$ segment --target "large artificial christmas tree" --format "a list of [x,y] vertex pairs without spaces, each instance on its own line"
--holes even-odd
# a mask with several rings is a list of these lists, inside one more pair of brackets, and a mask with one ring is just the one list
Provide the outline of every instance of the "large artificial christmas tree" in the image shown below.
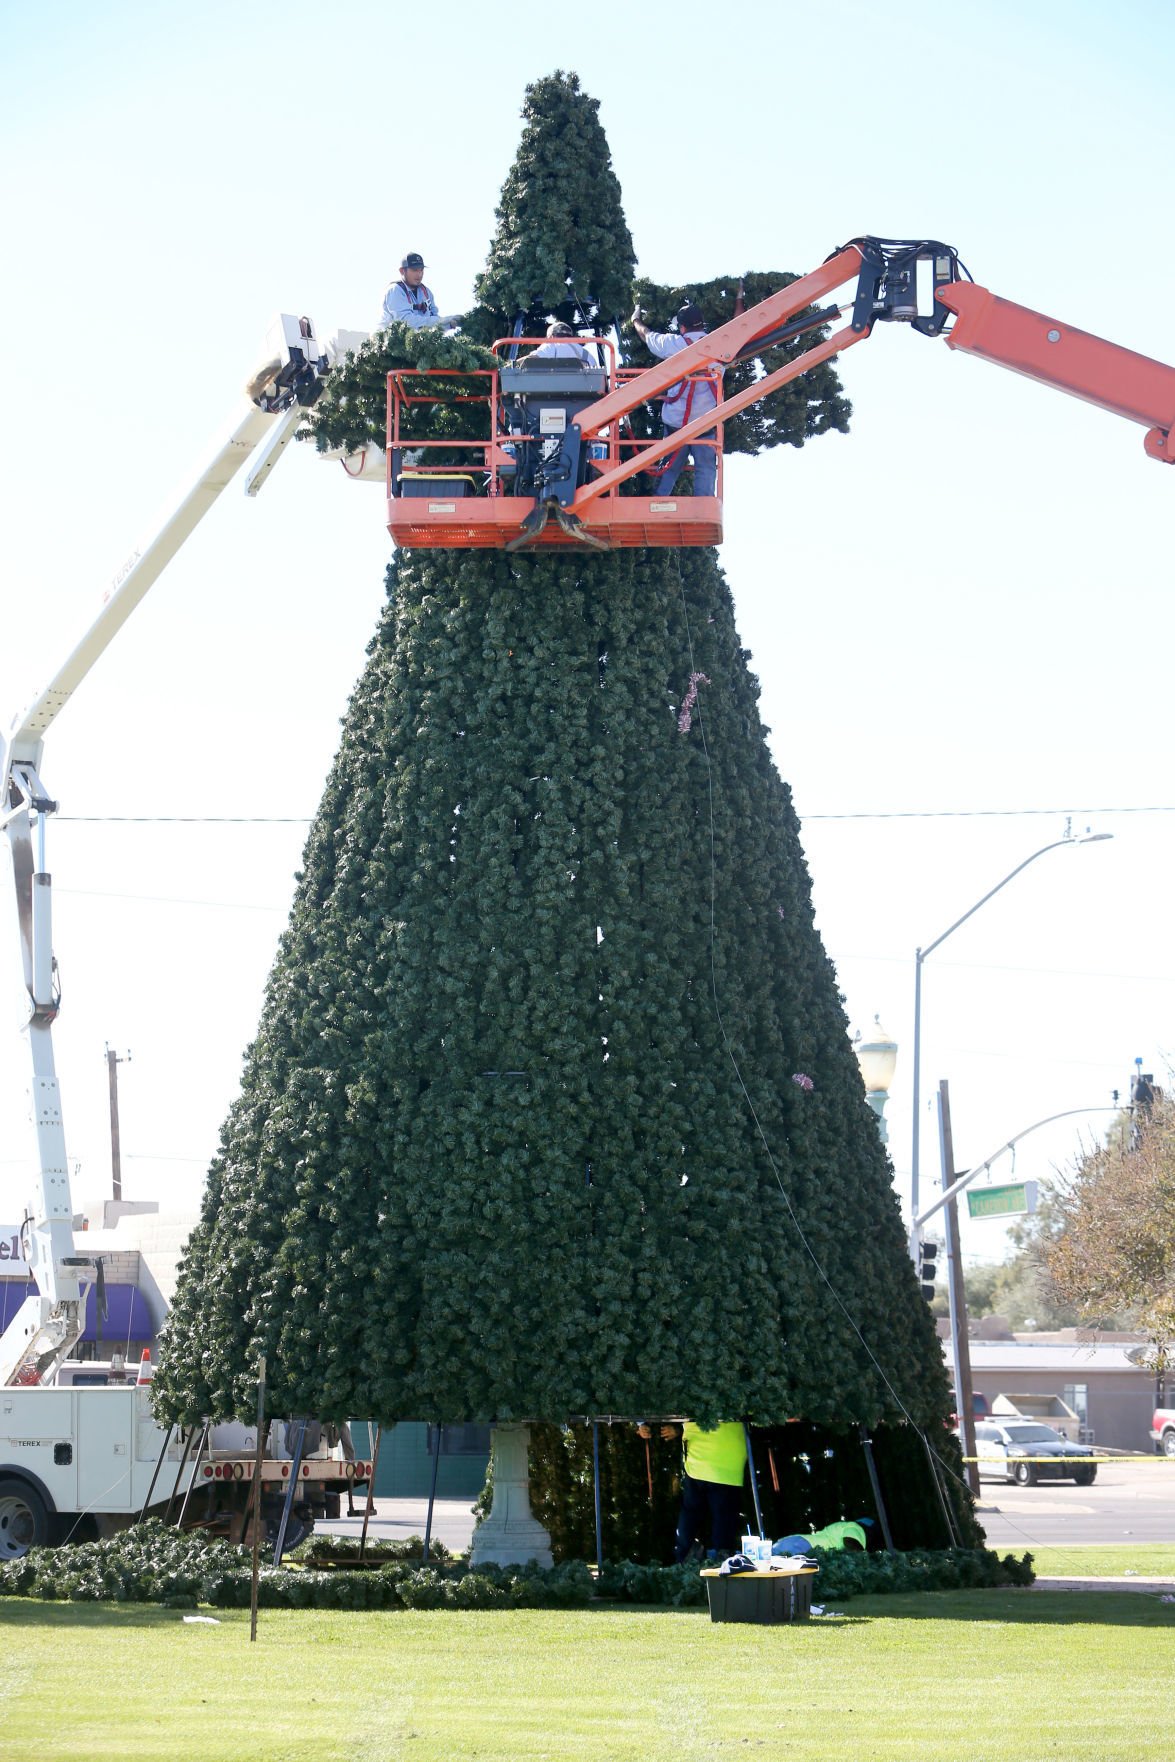
[[[847,1036],[835,975],[817,937],[793,804],[770,758],[728,588],[713,551],[655,549],[615,552],[406,551],[388,569],[388,602],[351,704],[252,1045],[180,1277],[155,1393],[165,1417],[249,1415],[263,1353],[275,1411],[448,1422],[687,1414],[707,1424],[738,1415],[768,1427],[794,1417],[846,1436],[859,1424],[942,1428],[947,1401],[941,1354],[908,1261],[890,1174]],[[632,299],[633,252],[595,103],[559,73],[528,89],[524,137],[464,342],[393,327],[335,376],[320,423],[324,439],[356,441],[379,431],[389,365],[476,365],[486,340],[568,305],[606,325]],[[727,444],[751,452],[846,426],[848,409],[828,365],[730,425]],[[738,277],[642,292],[646,304],[691,293],[716,321],[733,309]],[[910,1540],[937,1539],[942,1510],[926,1477],[924,1533],[911,1521]],[[755,298],[789,277],[748,275]]]

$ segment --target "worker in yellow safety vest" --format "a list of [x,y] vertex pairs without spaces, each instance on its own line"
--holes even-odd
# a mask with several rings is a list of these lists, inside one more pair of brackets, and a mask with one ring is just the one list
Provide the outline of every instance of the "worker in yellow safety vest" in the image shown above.
[[[742,1494],[747,1461],[746,1434],[742,1422],[725,1422],[708,1429],[687,1420],[681,1428],[683,1447],[682,1503],[676,1534],[675,1561],[685,1562],[696,1542],[703,1546],[708,1560],[722,1560],[737,1552],[741,1530]],[[661,1437],[670,1441],[678,1435],[678,1426],[667,1424],[661,1426]],[[649,1438],[652,1428],[644,1424],[637,1428],[641,1437]]]

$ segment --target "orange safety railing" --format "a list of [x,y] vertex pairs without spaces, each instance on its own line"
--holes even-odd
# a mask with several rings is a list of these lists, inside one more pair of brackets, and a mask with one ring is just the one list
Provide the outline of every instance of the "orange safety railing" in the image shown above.
[[[520,450],[532,445],[539,437],[506,429],[502,417],[503,402],[497,370],[454,368],[398,368],[388,374],[387,409],[387,493],[390,501],[401,496],[402,453],[457,452],[469,455],[468,466],[447,460],[430,465],[426,457],[414,460],[410,468],[415,480],[473,474],[481,479],[476,493],[494,498],[511,493],[503,478],[508,476]],[[450,436],[431,438],[404,434],[404,414],[415,408],[438,404],[488,406],[489,438],[470,439]],[[590,436],[591,466],[601,474],[657,445],[660,437],[636,435],[628,412]],[[628,386],[648,371],[645,367],[617,367],[615,346],[609,338],[578,336],[566,341],[603,352],[608,394]],[[713,446],[716,452],[716,499],[722,500],[723,426],[719,421],[713,442],[695,440],[696,447]],[[494,354],[541,346],[548,338],[508,338],[497,339],[492,346]],[[689,377],[712,382],[719,375],[713,367],[696,369]],[[619,495],[618,486],[608,490],[600,500],[609,503]],[[463,392],[452,389],[453,381],[478,388]],[[443,390],[429,390],[429,384],[438,380],[449,382]]]

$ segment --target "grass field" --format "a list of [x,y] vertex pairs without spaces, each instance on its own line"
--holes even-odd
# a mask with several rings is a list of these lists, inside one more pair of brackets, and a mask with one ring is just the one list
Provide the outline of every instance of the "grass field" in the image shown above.
[[1129,1573],[1157,1577],[1175,1577],[1175,1545],[1150,1543],[1132,1546],[1118,1544],[1068,1547],[1042,1547],[1032,1549],[1034,1569],[1038,1577],[1065,1576],[1087,1578],[1117,1576]]
[[7,1762],[163,1762],[272,1762],[313,1756],[320,1762],[465,1762],[662,1762],[755,1755],[809,1762],[1042,1762],[1148,1762],[1170,1751],[1170,1676],[1175,1610],[1155,1597],[1116,1592],[1046,1593],[1025,1590],[956,1592],[851,1600],[844,1613],[775,1629],[711,1624],[705,1612],[623,1610],[335,1614],[309,1611],[262,1610],[258,1644],[249,1645],[247,1613],[219,1612],[217,1625],[186,1625],[178,1612],[146,1607],[0,1602],[0,1751]]

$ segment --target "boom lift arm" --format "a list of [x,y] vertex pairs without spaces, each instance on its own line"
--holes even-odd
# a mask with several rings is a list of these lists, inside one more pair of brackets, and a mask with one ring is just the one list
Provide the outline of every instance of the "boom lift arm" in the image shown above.
[[13,722],[0,747],[0,822],[10,843],[25,983],[30,1001],[33,1116],[38,1148],[39,1180],[22,1225],[26,1256],[39,1293],[25,1301],[0,1339],[0,1388],[19,1381],[49,1381],[83,1328],[81,1273],[93,1262],[75,1252],[66,1149],[51,1035],[60,997],[52,948],[51,880],[46,860],[46,824],[57,806],[40,777],[45,734],[75,690],[246,459],[260,451],[246,487],[255,495],[319,391],[329,364],[309,319],[281,314],[268,330],[263,364],[248,382],[246,399],[189,487],[128,559],[105,594],[102,609],[50,681]]
[[[471,468],[485,470],[484,489],[467,499],[427,500],[429,495],[465,497],[476,477],[458,479],[424,463],[409,496],[397,464],[402,409],[429,401],[427,371],[389,374],[388,521],[394,540],[404,546],[497,546],[507,548],[576,542],[607,549],[617,545],[710,545],[722,539],[721,497],[650,498],[645,490],[619,498],[618,489],[693,441],[721,451],[723,421],[869,337],[878,322],[895,322],[1143,425],[1148,456],[1175,464],[1175,368],[1012,303],[975,284],[953,248],[933,240],[889,240],[864,235],[837,249],[823,265],[675,353],[640,371],[577,370],[574,362],[530,358],[472,378],[486,380],[493,440]],[[720,380],[723,369],[848,315],[846,322],[807,350],[654,441],[620,438],[627,417],[688,377]],[[847,304],[819,304],[855,277],[855,293]],[[526,472],[502,464],[520,445],[531,450]],[[518,417],[503,436],[501,410],[510,402]]]
[[[893,241],[864,236],[835,251],[823,265],[617,389],[572,418],[586,440],[691,372],[728,365],[841,315],[842,309],[833,305],[797,320],[811,305],[856,275],[857,285],[849,323],[791,363],[773,372],[638,454],[581,486],[569,511],[573,516],[624,480],[649,467],[686,442],[870,335],[876,322],[900,322],[932,338],[942,334],[949,347],[971,353],[1145,426],[1147,456],[1175,464],[1175,368],[1000,298],[971,281],[953,248],[934,241]],[[932,295],[928,312],[919,310],[918,264],[929,263]]]

